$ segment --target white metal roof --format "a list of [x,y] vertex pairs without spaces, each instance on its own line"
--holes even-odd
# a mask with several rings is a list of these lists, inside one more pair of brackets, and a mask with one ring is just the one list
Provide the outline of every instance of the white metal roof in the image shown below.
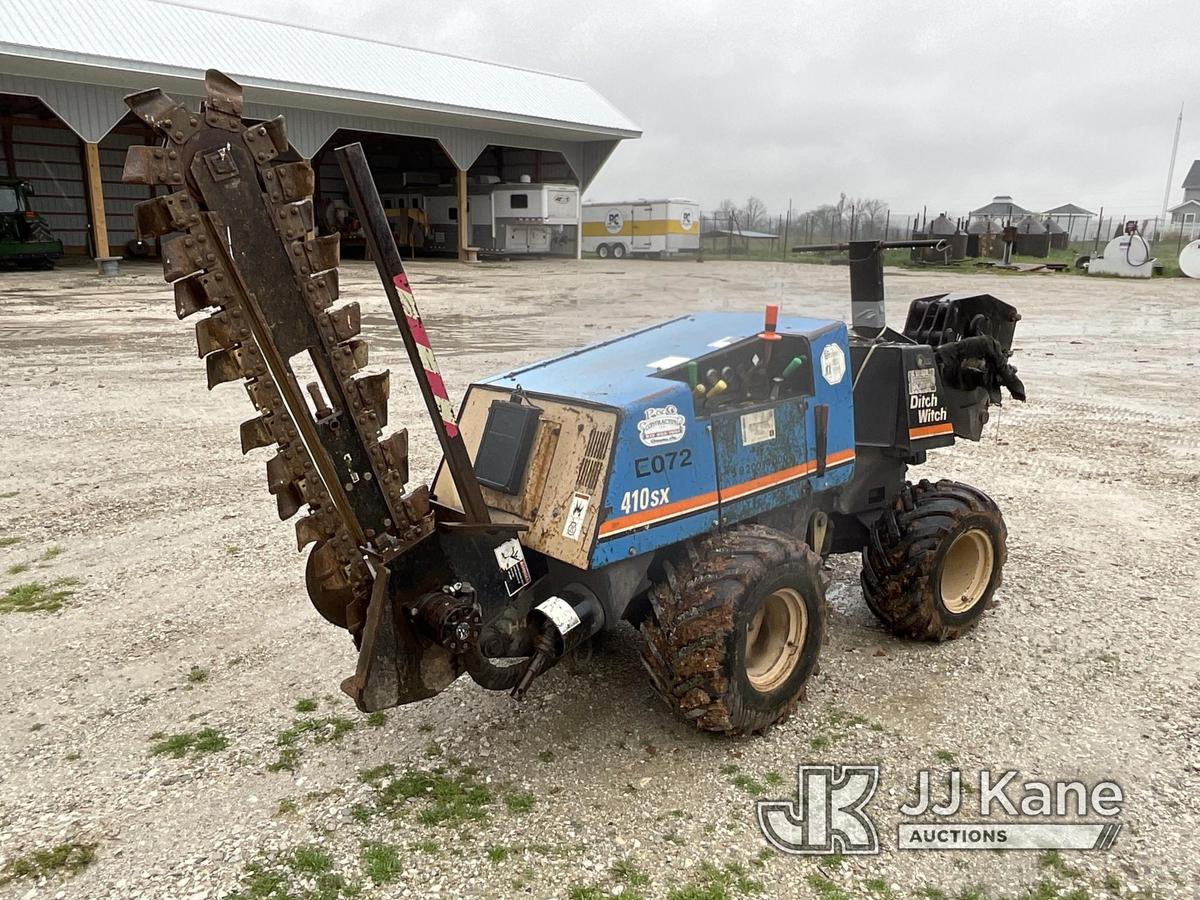
[[0,0],[0,56],[42,64],[33,70],[26,61],[25,74],[125,84],[132,73],[196,79],[208,68],[217,68],[249,88],[265,89],[271,97],[291,95],[290,102],[304,107],[301,96],[323,100],[316,108],[329,109],[329,100],[422,113],[431,113],[555,128],[585,136],[638,137],[640,129],[588,84],[578,79],[256,19],[151,0]]
[[685,198],[673,197],[671,198],[640,198],[636,200],[608,201],[601,201],[585,200],[582,207],[587,208],[614,206],[635,206],[662,203],[687,204],[698,205],[696,201]]

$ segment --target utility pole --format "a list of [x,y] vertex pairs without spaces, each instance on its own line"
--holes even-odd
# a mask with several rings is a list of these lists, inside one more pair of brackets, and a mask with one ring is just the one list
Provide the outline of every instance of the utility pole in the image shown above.
[[[1165,226],[1167,220],[1167,210],[1172,183],[1177,154],[1177,150],[1180,137],[1183,114],[1183,105],[1181,102],[1181,107],[1177,120],[1167,177],[1167,181],[1162,208],[1161,219]],[[1158,238],[1157,228],[1155,238]]]

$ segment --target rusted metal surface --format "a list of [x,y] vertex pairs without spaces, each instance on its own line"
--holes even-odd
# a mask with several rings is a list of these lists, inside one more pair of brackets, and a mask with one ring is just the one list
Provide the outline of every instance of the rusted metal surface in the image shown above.
[[[278,452],[267,463],[268,487],[284,520],[307,507],[307,514],[296,523],[297,548],[315,543],[306,578],[318,610],[361,640],[375,580],[366,559],[392,557],[433,533],[434,518],[425,484],[408,491],[407,433],[402,430],[381,441],[387,415],[388,373],[360,373],[368,358],[367,344],[358,335],[361,317],[357,304],[338,305],[338,236],[317,237],[313,230],[313,171],[307,162],[291,159],[282,118],[247,126],[241,119],[242,89],[228,77],[210,70],[206,79],[207,98],[196,113],[156,89],[129,96],[129,107],[164,138],[161,147],[130,147],[124,171],[125,182],[163,186],[170,191],[138,205],[135,218],[141,238],[162,237],[163,274],[173,283],[178,317],[209,311],[196,327],[197,352],[205,361],[209,387],[241,379],[259,415],[240,426],[242,452],[275,444]],[[318,374],[313,415],[289,360],[307,352]]]

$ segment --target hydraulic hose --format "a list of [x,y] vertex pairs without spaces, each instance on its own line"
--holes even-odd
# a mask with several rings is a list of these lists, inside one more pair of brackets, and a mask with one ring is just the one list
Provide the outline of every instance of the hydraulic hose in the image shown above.
[[476,683],[489,690],[508,691],[516,686],[527,666],[524,662],[505,666],[496,665],[492,660],[482,654],[482,652],[475,646],[463,654],[464,667]]

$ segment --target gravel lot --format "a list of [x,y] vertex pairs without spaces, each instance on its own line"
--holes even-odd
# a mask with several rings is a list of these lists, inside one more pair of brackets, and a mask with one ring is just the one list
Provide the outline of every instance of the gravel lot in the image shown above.
[[[908,298],[968,285],[1018,305],[1017,362],[1031,399],[996,413],[982,443],[934,453],[921,475],[955,477],[989,490],[1007,515],[1010,556],[998,605],[972,634],[942,647],[902,643],[879,628],[861,601],[857,556],[834,562],[829,636],[820,673],[795,718],[761,738],[728,740],[692,733],[656,704],[638,660],[638,636],[626,626],[539,681],[521,706],[462,679],[437,698],[366,720],[336,688],[355,663],[351,642],[308,605],[290,523],[279,523],[262,473],[267,449],[239,456],[236,424],[253,412],[237,384],[207,394],[188,323],[179,323],[155,265],[102,281],[83,268],[0,275],[0,592],[35,581],[67,594],[60,610],[0,615],[0,882],[0,897],[326,897],[430,897],[688,897],[1026,896],[1197,896],[1200,768],[1200,403],[1200,292],[1194,282],[895,272],[889,278],[892,319],[901,323]],[[787,310],[840,318],[848,315],[847,270],[809,265],[583,261],[463,265],[425,262],[412,266],[413,283],[454,395],[472,379],[690,309],[753,309],[779,299]],[[897,852],[897,811],[920,769],[1020,769],[1022,777],[1116,779],[1126,791],[1119,841],[1110,852]],[[794,797],[797,762],[882,763],[883,785],[873,804],[884,846],[882,856],[839,860],[771,855],[754,819],[754,797]],[[392,421],[410,425],[415,477],[431,475],[435,448],[393,330],[371,341],[376,360],[394,362]],[[373,326],[388,321],[373,269],[346,264],[343,296],[361,300]]]

